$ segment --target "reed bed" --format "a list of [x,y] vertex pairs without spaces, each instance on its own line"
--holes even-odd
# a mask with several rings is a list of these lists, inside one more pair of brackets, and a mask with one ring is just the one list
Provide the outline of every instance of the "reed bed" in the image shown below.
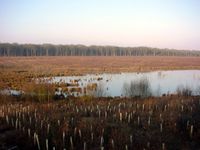
[[14,103],[5,103],[0,106],[0,120],[1,126],[7,127],[11,130],[16,131],[16,135],[21,137],[14,146],[20,149],[58,150],[56,149],[63,150],[91,150],[111,150],[120,149],[124,150],[137,149],[160,149],[164,150],[171,149],[200,149],[200,97],[179,97],[175,96],[171,97],[151,98],[139,100],[135,99],[118,98],[95,98],[89,101],[84,101],[79,98],[73,99],[74,100],[39,103],[22,103],[18,102]]

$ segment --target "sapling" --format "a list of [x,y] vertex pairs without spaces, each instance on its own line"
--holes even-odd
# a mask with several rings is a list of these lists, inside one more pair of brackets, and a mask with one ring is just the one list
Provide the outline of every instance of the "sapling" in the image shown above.
[[90,113],[93,113],[93,108],[91,108],[90,111]]
[[34,139],[34,146],[36,143],[36,133],[34,131],[33,141]]
[[93,126],[91,124],[90,126],[90,130],[92,133],[93,129]]
[[103,146],[99,149],[104,150],[104,147]]
[[91,133],[91,141],[93,141],[94,137],[94,133]]
[[117,110],[116,109],[116,106],[114,106],[113,111]]
[[9,118],[7,114],[6,116],[6,121],[9,126]]
[[151,105],[149,105],[148,108],[148,110],[151,110]]
[[150,148],[150,142],[147,142],[147,148]]
[[50,128],[50,124],[48,124],[47,127],[47,136],[49,134]]
[[111,143],[113,150],[115,146],[114,145],[114,141],[115,140],[111,139]]
[[60,126],[60,120],[57,120],[58,126]]
[[18,125],[18,117],[15,122],[15,129],[17,129]]
[[168,110],[167,109],[167,105],[164,106],[164,111]]
[[71,136],[70,137],[70,141],[71,149],[73,149],[73,140]]
[[74,118],[72,116],[71,120],[71,123],[74,124]]
[[130,140],[131,146],[133,143],[133,137],[134,136],[130,135]]
[[189,127],[189,123],[190,123],[188,119],[187,123],[187,127]]
[[39,141],[38,134],[36,134],[36,140],[38,148],[38,150],[40,150],[40,145]]
[[148,126],[150,126],[151,122],[151,117],[149,115],[148,120]]
[[105,120],[107,117],[107,111],[105,111]]
[[75,127],[74,130],[74,136],[76,136],[77,131],[77,127]]
[[162,150],[165,150],[165,143],[162,143]]
[[104,127],[102,130],[102,136],[104,133]]
[[126,143],[125,147],[125,150],[128,150],[128,145]]
[[120,113],[120,122],[122,122],[122,113]]
[[175,123],[174,122],[175,130],[177,125],[176,123]]
[[193,125],[191,125],[190,130],[190,135],[192,138],[193,134]]
[[136,108],[139,109],[139,104],[138,105],[137,103]]
[[140,123],[140,117],[138,115],[137,122],[139,126]]
[[131,114],[129,114],[128,117],[128,123],[130,123],[131,118]]
[[76,111],[78,114],[79,112],[79,110],[77,106]]
[[121,113],[121,109],[119,107],[118,109],[118,113]]
[[35,110],[34,114],[35,120],[37,118],[36,109]]
[[155,108],[156,106],[156,110],[158,110],[158,105],[156,104]]
[[98,111],[99,119],[101,116],[101,110]]
[[30,126],[32,123],[32,119],[30,115],[29,120]]
[[5,112],[2,112],[2,116],[4,119],[5,116]]
[[63,146],[65,142],[65,133],[64,130],[62,135],[63,139]]
[[40,125],[41,130],[43,126],[43,120],[41,120]]
[[79,129],[79,136],[81,139],[82,136],[81,129]]
[[50,149],[49,148],[48,143],[48,139],[46,139],[46,150]]
[[160,121],[162,118],[162,114],[160,112],[159,118],[160,116]]
[[161,134],[163,130],[163,126],[161,122],[160,124],[160,130]]
[[11,120],[11,124],[14,128],[14,121],[12,117]]
[[170,108],[170,104],[168,102],[167,107]]
[[31,131],[29,127],[28,129],[28,133],[29,139],[31,135]]
[[86,142],[84,142],[84,150],[86,150]]
[[104,139],[102,135],[101,137],[100,145],[102,148],[104,141]]
[[121,106],[121,101],[118,105],[118,108],[122,107]]

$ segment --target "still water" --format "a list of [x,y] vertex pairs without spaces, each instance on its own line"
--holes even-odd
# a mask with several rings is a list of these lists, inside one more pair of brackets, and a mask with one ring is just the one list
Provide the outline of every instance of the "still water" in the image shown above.
[[107,96],[123,96],[123,87],[125,83],[129,83],[132,81],[139,80],[143,78],[147,78],[149,81],[152,92],[154,96],[158,96],[165,94],[172,94],[176,93],[177,87],[182,86],[186,86],[192,89],[193,93],[191,94],[196,95],[197,91],[197,90],[200,86],[200,70],[176,70],[172,71],[158,71],[142,73],[127,73],[111,74],[105,73],[107,74],[88,74],[84,76],[72,76],[58,77],[54,77],[51,82],[58,82],[69,83],[75,81],[73,80],[78,80],[77,82],[77,86],[81,88],[85,87],[89,84],[97,84],[97,87],[100,86],[105,90]]

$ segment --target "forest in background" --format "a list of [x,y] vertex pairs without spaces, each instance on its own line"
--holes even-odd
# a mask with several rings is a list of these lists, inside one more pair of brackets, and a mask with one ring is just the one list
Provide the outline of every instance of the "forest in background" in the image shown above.
[[127,47],[107,46],[94,46],[74,45],[63,45],[43,44],[40,45],[36,44],[20,44],[0,43],[0,56],[200,56],[200,51],[194,50],[185,50],[167,49],[163,49],[147,47]]

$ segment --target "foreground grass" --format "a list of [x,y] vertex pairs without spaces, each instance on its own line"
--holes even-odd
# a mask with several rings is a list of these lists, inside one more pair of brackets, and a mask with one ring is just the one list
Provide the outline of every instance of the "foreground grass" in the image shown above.
[[141,99],[111,98],[100,98],[84,99],[78,98],[62,101],[52,101],[48,103],[16,102],[3,103],[0,107],[0,149],[7,148],[13,147],[15,146],[20,149],[76,149],[149,149],[200,149],[200,97],[186,97],[170,96],[168,97]]

